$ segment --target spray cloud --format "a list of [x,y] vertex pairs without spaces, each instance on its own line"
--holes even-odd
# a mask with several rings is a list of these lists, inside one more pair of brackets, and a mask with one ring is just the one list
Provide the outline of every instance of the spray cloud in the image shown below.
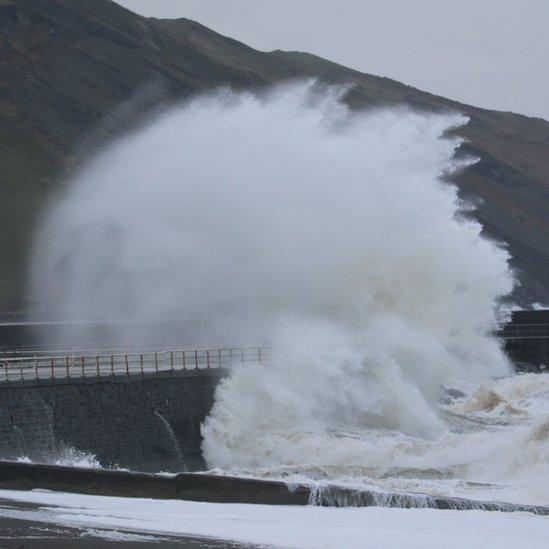
[[241,368],[219,386],[213,412],[203,426],[205,456],[210,465],[224,467],[259,466],[325,459],[318,436],[370,428],[388,429],[415,436],[433,437],[443,429],[435,404],[440,385],[452,377],[482,378],[506,372],[506,361],[496,341],[486,334],[495,327],[495,302],[513,288],[505,251],[481,237],[478,223],[459,219],[460,205],[455,187],[442,180],[461,165],[453,158],[460,141],[446,134],[467,121],[458,114],[436,115],[398,109],[351,113],[341,100],[346,90],[307,82],[278,88],[263,96],[222,91],[193,100],[158,118],[142,131],[123,140],[98,157],[79,174],[46,223],[35,260],[34,293],[57,318],[206,318],[209,329],[230,341],[268,344],[274,351],[270,365]]

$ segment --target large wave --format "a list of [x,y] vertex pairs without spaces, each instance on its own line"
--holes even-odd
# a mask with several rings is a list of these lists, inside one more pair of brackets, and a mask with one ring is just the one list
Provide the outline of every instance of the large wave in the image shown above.
[[268,344],[269,363],[239,367],[219,385],[211,414],[203,425],[204,454],[209,466],[230,469],[356,465],[365,468],[390,461],[410,439],[416,444],[435,444],[448,434],[448,422],[438,404],[444,388],[459,379],[475,383],[508,373],[508,362],[491,332],[496,326],[497,301],[514,286],[506,250],[481,236],[481,226],[470,219],[448,177],[466,164],[454,157],[461,142],[454,130],[468,121],[459,114],[424,114],[403,108],[352,112],[341,101],[347,89],[308,82],[278,88],[258,95],[224,90],[186,102],[98,156],[78,175],[46,223],[34,265],[34,293],[52,315],[61,318],[121,318],[200,318],[228,339]]

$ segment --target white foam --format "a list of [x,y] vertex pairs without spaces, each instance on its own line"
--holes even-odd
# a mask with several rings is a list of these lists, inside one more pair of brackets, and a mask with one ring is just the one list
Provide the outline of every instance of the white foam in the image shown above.
[[179,501],[108,497],[73,494],[0,490],[0,498],[14,501],[34,503],[41,507],[34,510],[25,509],[17,510],[0,508],[0,516],[85,528],[101,528],[105,537],[107,530],[192,536],[200,536],[275,547],[309,549],[348,549],[370,547],[421,549],[444,547],[450,549],[515,549],[525,547],[529,549],[545,549],[549,532],[548,518],[525,513],[514,513],[471,511],[447,511],[423,509],[351,508],[336,509],[307,506],[291,506],[216,504]]

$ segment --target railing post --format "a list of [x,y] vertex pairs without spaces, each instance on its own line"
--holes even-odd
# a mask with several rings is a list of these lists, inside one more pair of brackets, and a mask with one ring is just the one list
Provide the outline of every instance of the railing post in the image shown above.
[[55,358],[53,357],[51,357],[51,374],[52,382],[54,381],[55,377]]
[[6,361],[5,365],[5,369],[6,383],[9,383],[9,380],[8,365]]
[[126,373],[128,377],[129,375],[129,367],[128,356],[129,355],[125,354],[125,359]]
[[207,369],[211,368],[210,367],[210,350],[207,350],[206,353],[206,359]]
[[112,354],[111,353],[110,358],[111,374],[114,379],[115,374],[114,371],[114,355]]
[[156,351],[154,354],[155,370],[156,374],[158,374],[158,354]]
[[199,368],[198,363],[198,350],[196,350],[194,351],[195,363],[195,368],[197,369]]
[[85,359],[83,355],[81,355],[81,365],[82,377],[85,378]]
[[67,356],[65,357],[66,369],[66,376],[69,381],[70,379],[69,362],[69,356]]
[[37,381],[39,380],[39,376],[38,363],[35,357],[35,376]]
[[97,377],[100,377],[100,366],[99,355],[96,355],[96,363]]
[[186,370],[186,354],[184,349],[182,352],[182,360],[183,370]]
[[144,372],[143,355],[143,353],[142,352],[140,355],[140,363],[141,373],[143,376]]
[[174,355],[173,351],[170,351],[170,367],[171,375],[173,375],[174,367]]

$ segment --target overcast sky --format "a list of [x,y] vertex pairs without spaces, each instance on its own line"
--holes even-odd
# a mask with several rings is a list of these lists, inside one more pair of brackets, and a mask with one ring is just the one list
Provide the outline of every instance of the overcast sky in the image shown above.
[[549,119],[549,0],[118,0],[121,4],[143,15],[168,18],[185,17],[198,21],[219,32],[237,39],[261,50],[281,49],[307,51],[362,71],[389,77],[428,91],[477,106],[518,112]]

